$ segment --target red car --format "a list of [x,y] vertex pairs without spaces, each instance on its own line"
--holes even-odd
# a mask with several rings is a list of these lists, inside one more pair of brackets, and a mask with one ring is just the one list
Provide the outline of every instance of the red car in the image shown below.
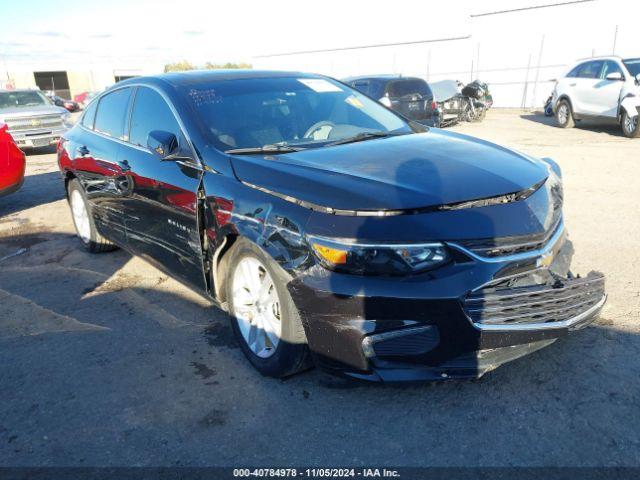
[[18,147],[9,133],[6,124],[0,122],[0,197],[4,196],[19,190],[24,180],[25,166],[25,155]]

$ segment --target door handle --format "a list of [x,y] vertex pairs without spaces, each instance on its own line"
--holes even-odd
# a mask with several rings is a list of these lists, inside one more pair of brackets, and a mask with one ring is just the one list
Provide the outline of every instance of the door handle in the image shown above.
[[576,83],[572,83],[568,85],[571,87],[575,87],[576,85]]
[[128,160],[125,159],[120,161],[119,160],[118,164],[122,172],[129,172],[131,169],[131,167],[128,161]]
[[85,146],[83,145],[78,148],[78,152],[81,156],[85,156],[90,154],[90,150]]

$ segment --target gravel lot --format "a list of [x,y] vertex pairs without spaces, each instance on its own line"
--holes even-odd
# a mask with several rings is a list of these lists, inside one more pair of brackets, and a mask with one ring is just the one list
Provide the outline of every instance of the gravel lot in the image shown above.
[[592,269],[607,273],[609,300],[598,323],[539,352],[502,367],[478,381],[396,386],[362,384],[333,379],[315,370],[283,381],[263,378],[252,369],[235,344],[225,314],[141,260],[120,251],[93,256],[82,251],[75,237],[53,151],[33,151],[28,155],[28,176],[22,191],[0,200],[0,433],[0,466],[235,466],[239,465],[400,466],[565,466],[640,465],[640,248],[640,141],[622,138],[617,127],[560,130],[540,115],[511,111],[490,111],[484,123],[459,125],[453,129],[495,141],[534,155],[553,157],[562,166],[565,179],[566,223],[575,246],[574,271],[585,273]]

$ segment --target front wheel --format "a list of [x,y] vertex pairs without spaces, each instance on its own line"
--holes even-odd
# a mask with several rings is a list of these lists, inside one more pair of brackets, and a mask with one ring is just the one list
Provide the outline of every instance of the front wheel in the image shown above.
[[91,206],[81,185],[77,179],[72,179],[68,185],[68,195],[69,203],[74,224],[77,234],[86,250],[92,253],[100,253],[114,250],[118,247],[106,239],[97,231],[91,210]]
[[244,354],[256,369],[263,375],[280,378],[292,375],[309,367],[311,363],[305,334],[299,313],[285,285],[284,272],[272,259],[255,245],[241,238],[229,253],[230,257],[226,284],[226,293],[234,334]]
[[621,122],[621,127],[624,135],[629,138],[636,138],[640,137],[640,128],[639,115],[635,115],[634,117],[629,116],[626,111],[623,111]]

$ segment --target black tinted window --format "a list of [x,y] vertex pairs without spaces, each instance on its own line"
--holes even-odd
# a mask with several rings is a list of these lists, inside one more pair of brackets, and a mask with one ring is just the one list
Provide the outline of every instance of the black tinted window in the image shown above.
[[95,130],[99,132],[116,138],[125,139],[124,133],[129,101],[131,93],[131,88],[125,88],[113,92],[106,95],[100,99],[95,120]]
[[406,79],[404,80],[397,80],[390,83],[387,88],[387,91],[390,97],[401,97],[407,95],[420,94],[421,96],[434,97],[429,86],[424,80],[418,79]]
[[149,88],[140,87],[137,91],[135,98],[131,121],[130,138],[130,142],[136,145],[146,147],[148,134],[154,130],[164,131],[172,133],[178,138],[180,138],[180,129],[176,119],[171,110],[160,94]]
[[94,129],[94,123],[96,114],[97,106],[97,102],[93,101],[95,102],[91,102],[85,110],[82,120],[82,125],[90,129]]
[[584,64],[580,64],[572,69],[566,76],[569,77],[573,78],[578,77],[579,72],[583,65]]
[[599,78],[601,70],[603,65],[603,61],[591,61],[593,62],[588,62],[582,65],[578,73],[578,77],[583,78],[587,78],[594,79]]

